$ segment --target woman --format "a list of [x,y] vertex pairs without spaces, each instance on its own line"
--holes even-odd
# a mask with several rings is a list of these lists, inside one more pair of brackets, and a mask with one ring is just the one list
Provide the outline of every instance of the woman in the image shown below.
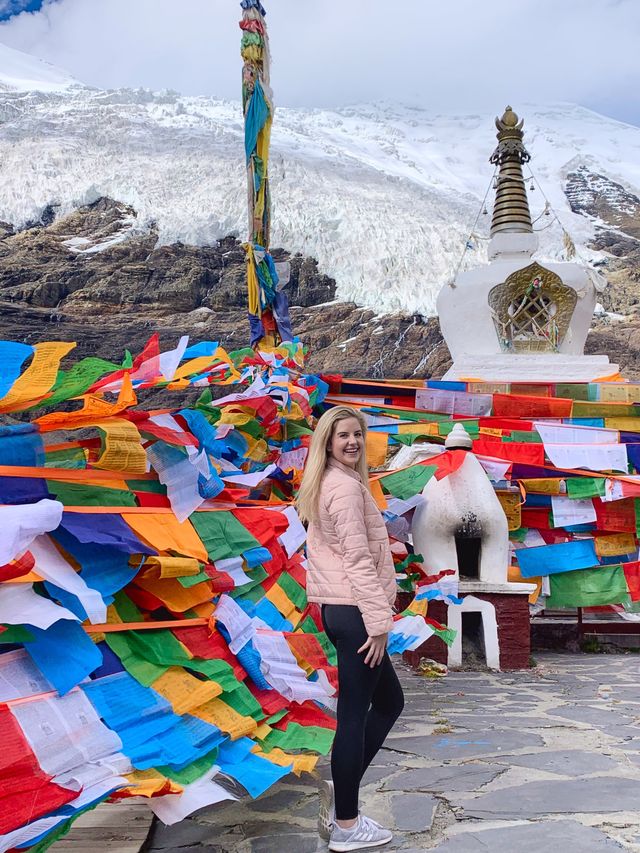
[[322,619],[327,635],[337,650],[339,687],[336,732],[331,758],[332,783],[323,783],[319,830],[332,851],[348,851],[387,844],[392,838],[392,833],[358,811],[358,797],[360,780],[404,707],[404,696],[386,649],[396,594],[395,572],[385,524],[370,492],[365,451],[366,422],[361,412],[341,405],[322,414],[313,435],[297,504],[301,518],[308,523],[307,554],[308,558],[307,589],[308,601],[322,604]]

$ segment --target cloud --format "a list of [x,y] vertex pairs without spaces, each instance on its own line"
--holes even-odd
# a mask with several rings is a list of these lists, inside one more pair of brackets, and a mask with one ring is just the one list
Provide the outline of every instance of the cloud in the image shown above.
[[[399,4],[383,0],[266,0],[273,56],[273,81],[278,104],[326,107],[384,99],[416,103],[436,111],[499,110],[507,103],[572,101],[640,124],[640,106],[625,94],[640,89],[637,35],[640,30],[640,2],[636,0],[506,0],[450,0],[444,4],[412,0]],[[239,98],[239,3],[227,0],[62,0],[47,0],[39,12],[20,14],[0,26],[0,39],[12,47],[32,53],[70,71],[75,77],[100,87],[139,86],[176,89],[187,94],[210,94],[233,99]]]
[[43,0],[0,0],[0,20],[7,19],[24,11],[35,11],[40,9],[43,4]]

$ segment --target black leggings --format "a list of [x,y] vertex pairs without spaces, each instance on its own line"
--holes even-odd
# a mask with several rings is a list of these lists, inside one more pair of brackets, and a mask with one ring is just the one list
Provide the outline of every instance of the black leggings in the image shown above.
[[337,708],[337,728],[331,756],[331,769],[335,792],[336,817],[341,820],[350,820],[358,816],[358,797],[361,778],[381,746],[404,707],[403,692],[388,654],[378,666],[372,668],[364,663],[366,653],[358,654],[358,650],[366,641],[368,636],[359,610],[356,606],[340,605],[322,605],[322,618],[326,633],[337,650],[339,690]]

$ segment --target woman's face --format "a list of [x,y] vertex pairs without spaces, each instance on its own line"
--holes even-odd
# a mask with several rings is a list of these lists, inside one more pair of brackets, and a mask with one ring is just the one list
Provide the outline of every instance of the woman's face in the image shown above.
[[339,462],[354,470],[364,451],[365,440],[360,423],[354,416],[336,421],[329,447],[330,455]]

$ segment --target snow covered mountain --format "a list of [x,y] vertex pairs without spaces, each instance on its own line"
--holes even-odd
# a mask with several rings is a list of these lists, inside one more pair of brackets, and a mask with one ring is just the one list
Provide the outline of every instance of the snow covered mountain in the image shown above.
[[[403,311],[432,315],[440,286],[452,277],[459,266],[483,262],[491,215],[478,216],[494,170],[487,162],[496,141],[492,115],[441,115],[391,104],[375,104],[333,111],[277,109],[270,167],[274,205],[272,244],[315,257],[323,271],[337,280],[337,297],[384,312]],[[117,238],[124,241],[155,222],[161,243],[209,244],[224,236],[246,234],[246,207],[242,117],[239,103],[141,90],[102,91],[86,87],[45,63],[4,47],[0,51],[0,170],[0,218],[18,227],[39,220],[45,210],[60,216],[106,195],[135,209],[138,218],[127,220]],[[581,167],[621,187],[634,198],[640,195],[640,130],[569,104],[538,106],[512,104],[525,119],[525,138],[537,179],[583,258],[599,256],[588,246],[599,220],[572,209],[564,191],[567,176]],[[541,257],[560,257],[564,251],[560,227],[544,216],[542,192],[530,193],[532,212],[541,231]],[[492,194],[489,190],[486,207],[491,210]]]

